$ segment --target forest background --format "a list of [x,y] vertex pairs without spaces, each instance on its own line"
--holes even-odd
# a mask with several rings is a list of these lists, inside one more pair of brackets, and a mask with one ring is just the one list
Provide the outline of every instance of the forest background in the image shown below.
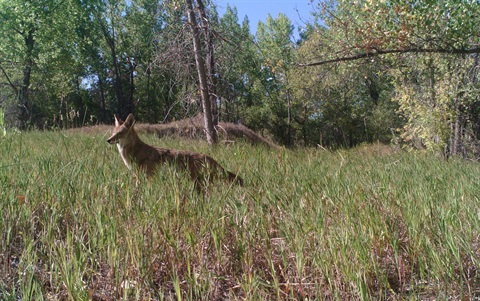
[[[479,158],[480,104],[479,95],[480,5],[478,1],[420,1],[400,0],[312,1],[312,22],[305,24],[299,39],[294,39],[292,22],[283,13],[259,23],[255,35],[251,35],[249,18],[239,19],[236,8],[228,6],[223,15],[219,15],[215,1],[101,0],[44,0],[40,1],[0,0],[0,104],[2,127],[22,129],[66,128],[112,122],[112,113],[118,113],[123,117],[132,112],[143,123],[166,123],[207,112],[214,127],[219,121],[241,123],[285,146],[312,145],[333,148],[354,146],[366,142],[395,142],[407,147],[425,149],[441,156],[460,156],[472,159]],[[200,72],[204,68],[203,82]]]

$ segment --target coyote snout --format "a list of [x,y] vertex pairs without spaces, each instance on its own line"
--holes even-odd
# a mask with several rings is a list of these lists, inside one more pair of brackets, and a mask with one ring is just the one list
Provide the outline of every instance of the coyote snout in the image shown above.
[[152,175],[161,164],[170,163],[187,172],[197,187],[201,187],[217,178],[222,178],[243,185],[243,180],[233,173],[226,170],[216,161],[208,155],[182,150],[169,149],[152,146],[145,143],[140,139],[134,128],[135,118],[131,113],[124,122],[115,114],[115,128],[113,129],[111,137],[107,139],[108,143],[117,145],[120,154],[126,166],[131,170],[133,163],[149,175]]

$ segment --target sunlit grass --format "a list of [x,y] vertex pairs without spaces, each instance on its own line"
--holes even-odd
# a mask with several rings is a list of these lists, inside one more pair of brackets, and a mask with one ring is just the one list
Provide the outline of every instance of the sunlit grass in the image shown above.
[[90,300],[167,300],[230,299],[235,300],[320,299],[471,299],[480,294],[480,281],[477,272],[480,257],[479,214],[480,164],[458,160],[445,161],[419,153],[398,152],[387,146],[373,145],[335,152],[314,149],[274,150],[238,142],[226,148],[222,146],[210,148],[202,141],[161,140],[153,136],[146,136],[145,140],[153,144],[208,153],[228,169],[245,178],[245,188],[220,182],[210,187],[206,194],[197,193],[188,179],[169,167],[162,168],[154,179],[147,179],[140,173],[136,178],[124,165],[115,147],[105,143],[108,133],[95,135],[66,132],[31,132],[6,135],[0,142],[0,213],[1,254],[0,258],[0,300]]

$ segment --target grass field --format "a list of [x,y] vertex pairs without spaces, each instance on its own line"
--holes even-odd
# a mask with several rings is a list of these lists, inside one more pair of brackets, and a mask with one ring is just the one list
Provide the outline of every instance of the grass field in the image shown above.
[[446,161],[419,153],[394,152],[389,146],[377,145],[363,146],[347,151],[328,152],[324,150],[304,149],[279,151],[237,142],[233,146],[209,149],[205,143],[180,140],[160,140],[152,136],[144,136],[146,141],[159,145],[208,153],[226,167],[244,178],[245,188],[218,183],[210,187],[208,195],[197,194],[189,180],[171,168],[163,168],[156,177],[149,180],[140,175],[139,184],[123,164],[115,146],[106,144],[108,133],[90,134],[67,132],[27,132],[0,137],[0,300],[379,300],[472,300],[480,295],[480,164],[459,160]]

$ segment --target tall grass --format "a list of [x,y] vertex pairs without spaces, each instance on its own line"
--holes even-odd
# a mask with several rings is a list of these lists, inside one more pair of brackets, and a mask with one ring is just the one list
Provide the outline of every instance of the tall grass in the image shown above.
[[188,179],[171,168],[165,166],[153,180],[127,171],[115,147],[106,144],[107,133],[94,135],[68,132],[28,132],[0,137],[0,231],[1,239],[0,268],[0,300],[279,300],[315,300],[472,299],[480,295],[479,263],[480,257],[480,164],[454,160],[444,161],[419,153],[394,152],[390,147],[378,145],[364,146],[348,151],[330,152],[312,149],[278,151],[237,142],[234,146],[209,148],[205,143],[179,140],[160,140],[152,136],[145,137],[148,142],[174,148],[188,149],[210,154],[228,169],[241,175],[245,181],[245,187],[219,183],[212,185],[205,195],[197,193]]

